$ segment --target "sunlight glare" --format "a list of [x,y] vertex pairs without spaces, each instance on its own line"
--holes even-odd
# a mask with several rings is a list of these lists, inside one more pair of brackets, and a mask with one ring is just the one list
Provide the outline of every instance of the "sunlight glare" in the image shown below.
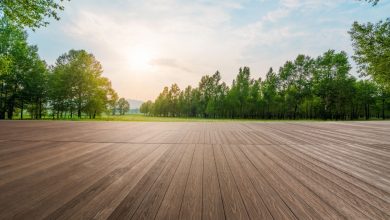
[[153,58],[153,54],[152,51],[145,47],[135,47],[129,49],[128,61],[131,69],[140,70],[147,70],[151,68],[151,62]]

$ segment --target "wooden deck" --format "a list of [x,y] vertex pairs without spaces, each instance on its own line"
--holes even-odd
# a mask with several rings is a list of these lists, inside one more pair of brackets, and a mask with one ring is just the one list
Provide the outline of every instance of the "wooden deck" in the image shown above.
[[390,219],[390,122],[337,122],[257,123],[253,122],[189,123],[172,123],[84,122],[0,121],[0,219],[207,219]]

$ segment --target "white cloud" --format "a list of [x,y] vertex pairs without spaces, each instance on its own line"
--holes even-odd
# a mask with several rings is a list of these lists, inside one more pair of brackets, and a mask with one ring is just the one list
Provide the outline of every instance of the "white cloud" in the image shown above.
[[[240,65],[237,58],[245,47],[246,42],[234,33],[235,29],[230,28],[229,23],[230,17],[229,10],[240,8],[240,4],[214,4],[188,3],[184,4],[174,1],[166,1],[162,4],[156,1],[139,4],[135,9],[133,5],[122,5],[122,10],[128,13],[118,15],[116,11],[105,10],[105,13],[101,13],[101,8],[76,9],[69,22],[62,29],[74,40],[81,41],[94,51],[97,57],[101,59],[107,75],[113,82],[114,87],[118,89],[122,96],[144,99],[155,97],[163,86],[175,82],[183,87],[187,84],[196,84],[202,74],[212,74],[218,68],[225,70],[236,70]],[[131,58],[137,59],[140,48],[150,56],[149,68],[136,68],[136,65],[131,65]],[[141,83],[144,91],[138,89]]]

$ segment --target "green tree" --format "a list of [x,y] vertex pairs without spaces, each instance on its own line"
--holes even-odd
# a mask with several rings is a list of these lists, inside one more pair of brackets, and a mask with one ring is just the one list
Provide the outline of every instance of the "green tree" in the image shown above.
[[261,90],[264,107],[263,108],[263,118],[271,118],[275,116],[275,112],[273,108],[276,106],[277,99],[278,93],[277,89],[278,87],[278,77],[271,67],[266,75],[266,79],[262,82],[261,86]]
[[63,3],[62,5],[63,0],[58,1],[54,0],[0,0],[0,18],[6,17],[13,23],[21,27],[40,28],[38,27],[46,26],[49,22],[44,18],[53,18],[59,20],[58,12],[64,9]]
[[125,99],[124,98],[120,98],[118,101],[118,110],[120,114],[120,115],[124,115],[124,114],[128,113],[129,109],[130,111],[130,106],[129,102]]
[[384,21],[381,21],[375,24],[371,23],[364,24],[360,24],[356,22],[352,25],[350,32],[355,54],[353,57],[357,63],[359,67],[359,71],[363,74],[372,76],[375,81],[388,87],[390,86],[390,17]]
[[374,105],[378,94],[378,88],[375,84],[374,82],[367,80],[360,80],[355,83],[356,92],[355,95],[357,98],[357,110],[356,114],[361,116],[361,113],[364,113],[364,118],[369,119],[371,115],[372,104],[373,105]]
[[314,92],[321,100],[320,113],[324,119],[343,119],[346,115],[346,109],[347,103],[351,100],[352,96],[351,88],[353,87],[353,78],[349,74],[351,67],[349,63],[347,54],[344,52],[337,53],[333,50],[329,50],[316,59],[316,69],[314,73]]
[[230,92],[233,94],[229,97],[233,100],[231,100],[231,105],[233,105],[235,110],[234,109],[234,114],[238,116],[239,117],[248,117],[248,113],[249,108],[248,103],[250,88],[251,84],[252,84],[250,76],[250,71],[249,67],[239,68],[239,72],[236,78],[233,82]]
[[303,55],[298,55],[296,59],[293,62],[289,61],[285,63],[283,67],[280,68],[279,73],[279,80],[280,92],[284,98],[286,111],[289,118],[296,118],[299,111],[303,104],[305,100],[309,98],[311,91],[311,82],[314,60],[307,56]]
[[71,117],[73,116],[73,112],[76,111],[78,118],[81,118],[83,112],[87,114],[91,118],[104,112],[111,101],[109,100],[115,100],[116,96],[112,92],[111,84],[109,80],[102,76],[103,69],[99,61],[97,61],[93,55],[83,50],[70,50],[69,52],[62,55],[57,59],[56,64],[53,70],[53,74],[50,78],[51,82],[49,83],[53,105],[53,113],[57,111],[57,117],[61,117],[63,113],[69,112]]
[[167,95],[168,106],[168,114],[171,116],[175,116],[179,115],[180,112],[179,107],[179,102],[180,90],[179,86],[175,83],[176,84],[172,84]]
[[48,70],[45,62],[40,59],[37,53],[38,48],[34,48],[34,50],[31,50],[30,59],[30,71],[24,75],[22,85],[23,89],[21,91],[20,99],[21,119],[23,119],[23,113],[25,104],[26,105],[31,117],[31,118],[38,119],[42,118],[43,113],[45,109],[45,103],[47,102],[48,92]]
[[140,112],[144,114],[148,114],[147,115],[151,114],[153,106],[153,102],[150,100],[148,100],[148,101],[141,104],[140,108]]
[[[46,90],[46,65],[39,57],[38,52],[38,48],[27,44],[27,34],[20,28],[10,23],[8,19],[3,17],[0,21],[0,62],[5,65],[0,68],[0,82],[1,86],[0,91],[0,119],[4,119],[7,114],[7,119],[12,119],[16,110],[20,110],[21,114],[21,117],[23,117],[24,106],[31,103],[34,98],[36,104],[42,100]],[[41,109],[37,115],[40,117],[42,110]],[[42,104],[40,104],[38,108],[42,109]]]
[[107,92],[108,92],[108,99],[107,108],[110,112],[107,113],[110,114],[114,115],[116,114],[118,99],[119,99],[118,95],[115,90],[111,87],[111,82],[110,85]]

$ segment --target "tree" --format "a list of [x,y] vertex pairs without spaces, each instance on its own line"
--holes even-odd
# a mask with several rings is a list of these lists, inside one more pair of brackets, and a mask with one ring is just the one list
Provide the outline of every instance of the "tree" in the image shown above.
[[355,22],[354,23],[349,33],[350,33],[355,54],[353,57],[359,66],[359,70],[362,74],[372,76],[375,81],[388,87],[390,86],[390,17],[384,21],[381,21],[375,24],[372,23],[362,24]]
[[167,98],[169,108],[168,109],[169,115],[173,116],[177,116],[179,113],[180,112],[178,108],[179,107],[179,103],[180,89],[176,83],[174,84],[172,84],[169,90]]
[[321,100],[320,109],[322,118],[327,119],[343,119],[346,115],[346,106],[351,97],[352,97],[351,90],[353,83],[353,78],[349,74],[351,67],[349,63],[347,54],[344,52],[337,53],[333,50],[329,50],[316,59],[316,68],[314,74],[314,91]]
[[110,103],[115,102],[117,96],[112,89],[110,81],[106,78],[101,76],[103,71],[101,64],[92,54],[88,53],[84,50],[70,50],[69,52],[62,55],[57,59],[56,64],[52,71],[50,86],[53,114],[57,111],[57,118],[69,112],[71,117],[73,116],[73,112],[76,111],[78,118],[81,118],[83,111],[91,118],[104,112],[108,107]]
[[296,118],[301,106],[302,106],[304,101],[308,99],[311,92],[311,82],[314,60],[307,56],[303,55],[298,55],[294,61],[287,61],[284,66],[280,68],[279,72],[280,88],[280,93],[282,93],[284,98],[286,111],[288,118]]
[[62,5],[63,0],[58,1],[54,0],[0,0],[0,17],[6,17],[13,23],[21,27],[40,28],[38,27],[46,26],[49,22],[44,18],[53,18],[59,20],[58,12],[64,9],[63,3]]
[[115,115],[116,113],[118,101],[119,98],[118,95],[114,89],[110,86],[110,87],[107,92],[108,92],[108,104],[107,109],[111,111],[107,114],[110,114]]
[[276,103],[278,94],[277,93],[278,82],[278,78],[276,74],[273,70],[274,69],[270,68],[266,75],[266,78],[261,85],[261,91],[263,99],[264,106],[263,109],[263,117],[266,118],[271,118],[275,115],[275,111],[273,109]]
[[30,71],[24,75],[22,85],[23,89],[21,91],[20,103],[21,113],[21,119],[23,119],[23,114],[24,106],[27,105],[27,109],[30,114],[31,118],[38,119],[42,118],[45,103],[47,102],[48,84],[48,71],[46,63],[40,59],[37,53],[38,49],[37,50],[36,46],[30,55]]
[[148,100],[148,101],[141,104],[140,108],[140,112],[144,114],[150,114],[152,111],[153,106],[153,102],[150,100]]
[[235,106],[234,115],[236,115],[240,117],[247,117],[248,115],[248,103],[250,88],[251,84],[253,83],[250,78],[250,71],[249,67],[239,68],[239,72],[236,78],[233,82],[230,92],[231,94],[230,99],[231,97],[231,104]]
[[12,119],[16,110],[20,110],[22,119],[26,104],[35,104],[34,116],[39,119],[42,114],[42,109],[43,101],[46,91],[47,68],[45,63],[39,57],[38,52],[38,48],[27,44],[27,34],[21,28],[10,23],[8,19],[3,17],[0,21],[0,62],[5,65],[0,67],[0,72],[0,119],[4,119],[7,114],[7,119]]
[[130,109],[130,105],[128,101],[126,99],[122,98],[121,97],[118,101],[118,108],[120,115],[124,115],[124,114],[128,113],[129,109]]
[[358,110],[356,114],[360,115],[361,112],[364,112],[364,117],[369,120],[371,113],[370,115],[371,106],[375,104],[376,98],[378,94],[378,88],[375,84],[374,82],[367,80],[360,80],[362,81],[357,81],[355,85],[356,91],[355,96],[356,94],[357,100],[357,110]]

